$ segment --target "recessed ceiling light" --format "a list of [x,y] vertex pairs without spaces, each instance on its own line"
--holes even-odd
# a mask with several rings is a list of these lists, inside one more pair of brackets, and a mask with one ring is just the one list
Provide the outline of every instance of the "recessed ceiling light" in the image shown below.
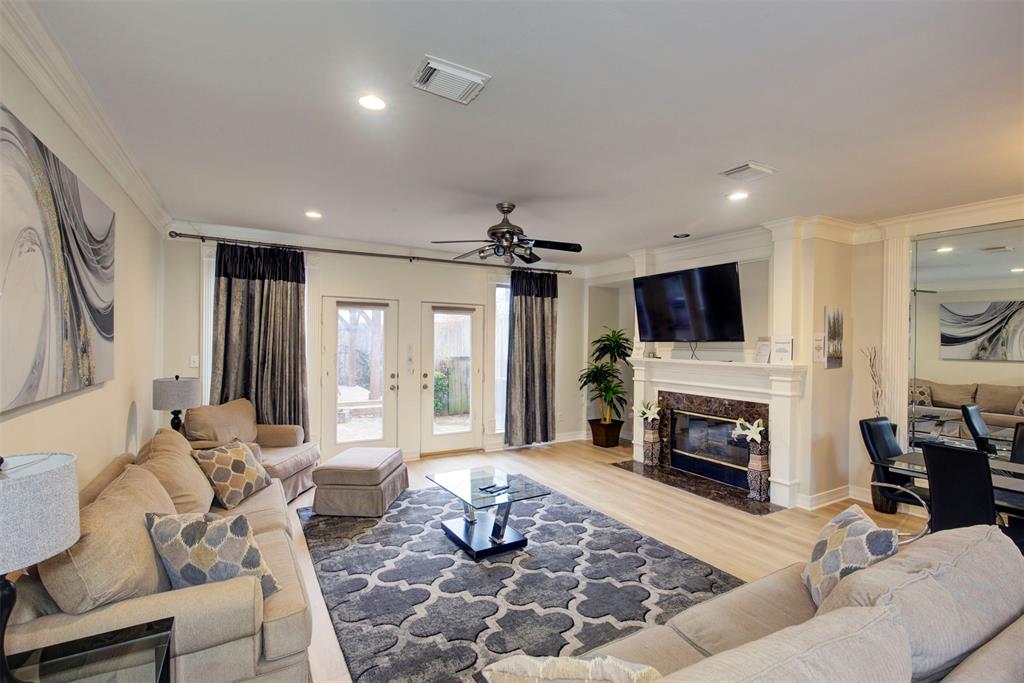
[[728,199],[732,201],[739,201],[748,198],[749,193],[744,191],[737,191],[727,195]]
[[684,239],[690,237],[690,233],[677,233],[672,236],[676,239]]
[[1024,267],[1016,267],[1010,269],[1010,272],[1015,273],[1024,273]]
[[947,253],[951,252],[955,249],[954,248],[950,246],[946,246],[944,247],[940,247],[934,250],[938,253]]
[[371,110],[382,110],[386,107],[386,103],[380,98],[374,95],[366,95],[359,98],[359,104],[365,108]]
[[314,210],[308,210],[304,213],[306,217],[313,220],[318,220],[322,218],[322,213],[318,211]]

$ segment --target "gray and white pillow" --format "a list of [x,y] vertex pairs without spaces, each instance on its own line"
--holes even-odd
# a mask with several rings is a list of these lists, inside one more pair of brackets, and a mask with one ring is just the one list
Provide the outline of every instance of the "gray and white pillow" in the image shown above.
[[240,576],[258,576],[264,599],[280,589],[261,553],[245,515],[226,517],[208,513],[164,514],[146,513],[146,521],[153,543],[173,588],[177,589],[227,580]]
[[927,385],[912,385],[909,389],[909,405],[924,406],[929,407],[933,405],[932,402],[931,388]]
[[817,607],[838,584],[842,578],[860,569],[867,567],[895,554],[898,548],[898,532],[893,529],[880,529],[856,503],[838,514],[823,527],[813,548],[811,558],[802,573],[802,579]]

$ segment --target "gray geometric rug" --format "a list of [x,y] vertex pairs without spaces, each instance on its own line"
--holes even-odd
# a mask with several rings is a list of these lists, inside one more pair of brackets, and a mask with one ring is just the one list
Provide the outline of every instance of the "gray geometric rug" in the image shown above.
[[445,536],[439,521],[462,514],[461,502],[445,491],[435,487],[404,492],[382,519],[316,516],[310,507],[298,510],[319,582],[352,679],[360,683],[466,681],[486,665],[509,654],[550,655],[583,653],[648,625],[661,624],[688,607],[742,584],[741,580],[678,551],[557,492],[538,499],[513,504],[509,524],[529,537],[527,548],[474,563]]

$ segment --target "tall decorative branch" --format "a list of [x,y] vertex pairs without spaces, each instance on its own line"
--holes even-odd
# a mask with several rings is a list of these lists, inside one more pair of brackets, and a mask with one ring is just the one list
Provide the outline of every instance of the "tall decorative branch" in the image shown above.
[[882,415],[883,396],[883,385],[877,347],[869,346],[860,350],[867,360],[869,368],[870,377],[872,382],[872,399],[876,418]]

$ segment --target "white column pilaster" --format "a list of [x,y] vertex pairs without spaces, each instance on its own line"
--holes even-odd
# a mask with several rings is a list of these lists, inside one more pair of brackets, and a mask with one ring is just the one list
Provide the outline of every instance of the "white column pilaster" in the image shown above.
[[908,232],[903,225],[892,225],[885,228],[883,245],[882,343],[880,352],[883,386],[883,405],[890,420],[898,426],[898,437],[902,446],[907,447],[907,437],[909,364],[910,267],[911,246]]
[[[642,361],[647,351],[647,344],[640,339],[637,317],[634,314],[633,354],[630,361],[633,366],[633,405],[637,406],[645,400],[657,400],[657,395],[648,396],[646,392],[645,371]],[[630,252],[629,256],[633,259],[635,276],[639,277],[655,273],[655,251],[648,249]],[[633,425],[632,431],[633,459],[638,462],[643,462],[643,435],[644,429],[643,420],[634,414],[632,417]]]

